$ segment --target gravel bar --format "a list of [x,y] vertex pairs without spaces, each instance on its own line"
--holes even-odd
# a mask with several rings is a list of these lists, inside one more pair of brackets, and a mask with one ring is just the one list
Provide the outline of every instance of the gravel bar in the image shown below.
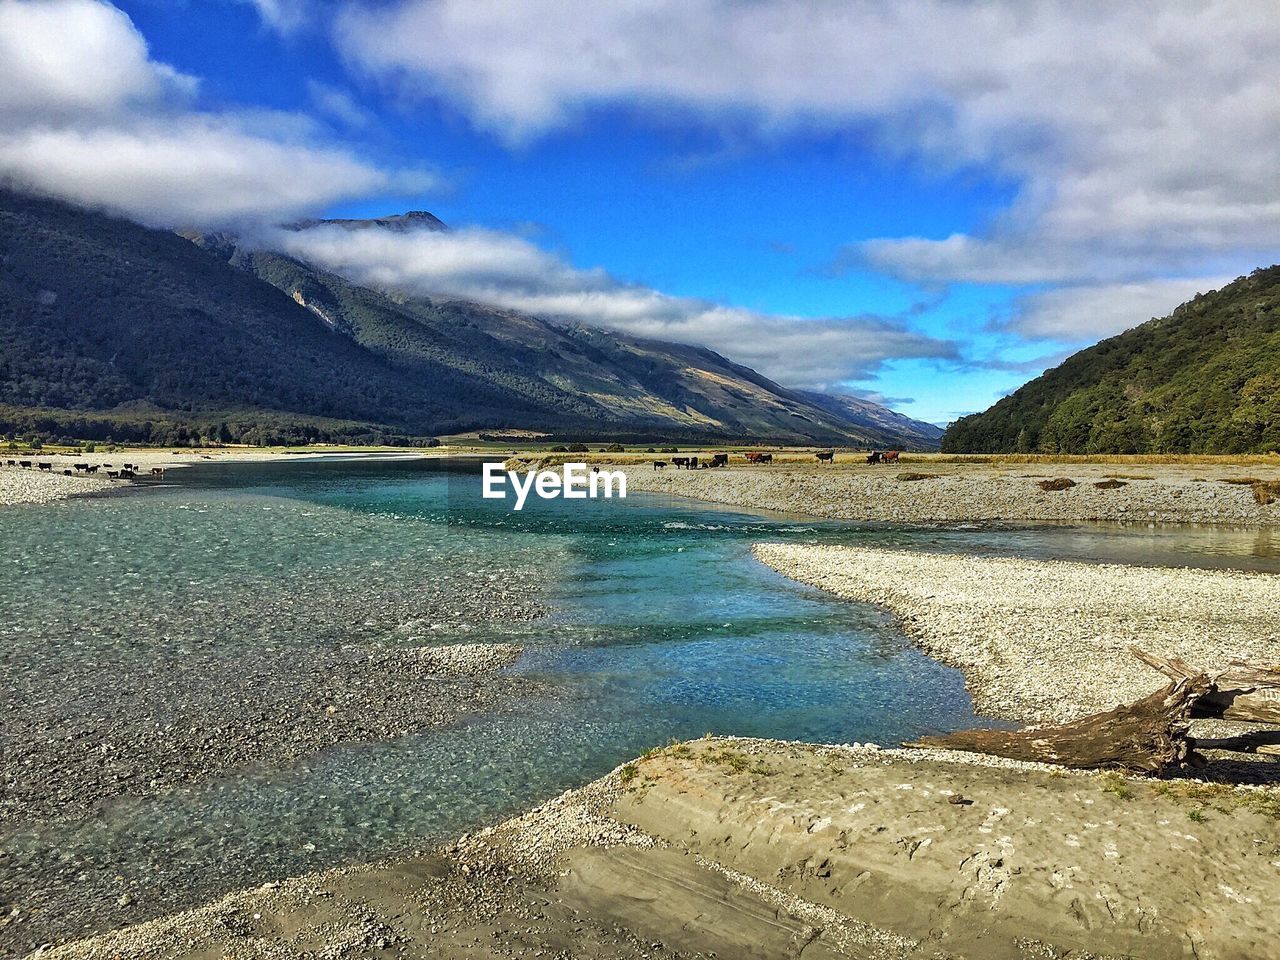
[[1280,653],[1280,577],[1225,571],[1151,568],[1071,562],[979,557],[863,547],[762,544],[755,546],[756,557],[782,574],[852,600],[880,604],[895,612],[909,634],[930,654],[963,670],[979,711],[987,715],[1028,722],[1059,722],[1134,700],[1161,687],[1165,678],[1133,658],[1127,647],[1135,644],[1156,654],[1181,656],[1194,665],[1217,666],[1238,658],[1273,662]]
[[[1207,465],[1037,463],[1033,464],[983,464],[935,462],[926,458],[901,466],[863,466],[845,463],[831,468],[790,463],[759,467],[740,466],[696,471],[629,467],[628,489],[681,496],[737,506],[838,519],[878,522],[922,523],[926,522],[1111,521],[1241,523],[1253,526],[1280,526],[1280,498],[1269,504],[1260,503],[1247,479],[1276,480],[1280,459],[1275,468]],[[1040,483],[1068,479],[1075,485],[1059,490],[1043,490]]]

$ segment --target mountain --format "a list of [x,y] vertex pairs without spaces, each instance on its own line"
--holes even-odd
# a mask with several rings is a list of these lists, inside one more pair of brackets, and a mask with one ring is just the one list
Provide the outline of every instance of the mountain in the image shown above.
[[813,404],[841,418],[863,434],[865,445],[876,447],[897,447],[910,450],[937,450],[944,430],[934,424],[913,419],[867,399],[845,394],[827,394],[811,391],[797,391]]
[[[205,438],[254,442],[317,440],[386,441],[479,429],[530,428],[563,437],[767,440],[800,443],[850,444],[863,442],[856,424],[705,348],[640,339],[447,298],[410,298],[364,288],[286,256],[242,247],[233,235],[163,232],[52,200],[0,190],[0,432],[39,432],[53,436],[179,443]],[[343,225],[353,229],[401,229],[411,223],[437,228],[426,213]]]
[[323,225],[332,225],[355,230],[376,228],[401,233],[411,230],[424,229],[435,231],[448,231],[447,225],[434,215],[426,211],[409,211],[403,214],[367,219],[306,219],[290,225],[290,229],[301,230]]
[[1271,266],[1183,304],[1166,318],[1154,319],[1078,353],[982,412],[954,422],[943,437],[943,452],[1146,453],[1234,453],[1280,450],[1280,266]]

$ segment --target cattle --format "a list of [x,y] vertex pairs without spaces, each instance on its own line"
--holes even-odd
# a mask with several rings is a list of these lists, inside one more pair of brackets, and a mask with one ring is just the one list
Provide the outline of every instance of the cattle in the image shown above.
[[74,472],[70,469],[65,469],[62,471],[64,476],[72,476]]
[[711,467],[723,467],[728,465],[728,453],[719,453],[714,455],[709,465]]
[[689,458],[687,469],[696,470],[700,469],[700,459],[696,455]]
[[75,471],[87,471],[89,467],[89,463],[76,463],[72,465]]
[[163,478],[165,474],[165,469],[161,467],[152,467],[151,470],[151,476],[154,478]]
[[670,462],[678,469],[683,468],[681,467],[687,468],[689,464],[689,457],[673,457]]
[[19,466],[23,468],[30,468],[32,465],[32,461],[28,460],[22,460],[18,462]]
[[878,451],[873,451],[867,455],[866,461],[868,465],[877,464],[882,462],[882,454]]
[[833,462],[835,454],[834,451],[826,451],[822,452],[817,452],[815,455],[817,459],[820,463],[825,463],[829,464]]
[[655,471],[662,470],[667,466],[667,461],[655,460],[653,463],[653,468]]
[[86,472],[90,474],[96,474],[100,468],[96,465],[91,465],[87,467]]
[[120,477],[120,472],[115,470],[107,470],[107,476],[112,479],[116,479]]
[[17,461],[12,459],[6,460],[6,466],[13,467],[17,465]]
[[766,464],[773,462],[773,453],[749,452],[744,455],[748,462],[754,464]]
[[892,451],[886,452],[882,455],[882,461],[885,463],[897,463],[900,458],[900,451]]
[[41,462],[37,464],[39,470],[44,471],[52,471],[52,462]]

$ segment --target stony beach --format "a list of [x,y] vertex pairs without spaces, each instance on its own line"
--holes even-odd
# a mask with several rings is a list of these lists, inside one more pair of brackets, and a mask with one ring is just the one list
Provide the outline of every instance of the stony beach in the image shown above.
[[[692,471],[669,467],[656,472],[650,464],[626,465],[629,489],[686,497],[736,506],[856,521],[918,523],[932,522],[1103,521],[1280,525],[1280,486],[1269,504],[1260,503],[1251,480],[1280,481],[1280,458],[1266,458],[1261,465],[1175,463],[989,462],[985,457],[959,461],[927,455],[908,455],[900,465],[870,465],[847,459],[830,467],[797,457],[766,466],[748,466],[733,458],[728,468]],[[1071,481],[1064,489],[1042,489],[1056,480]]]
[[1238,658],[1270,663],[1280,655],[1280,577],[1225,571],[1157,568],[958,555],[865,547],[759,544],[755,556],[783,574],[848,599],[882,605],[896,614],[906,632],[932,655],[962,670],[981,714],[1026,722],[1058,722],[1130,702],[1161,687],[1167,680],[1128,653],[1132,644],[1162,656],[1179,655],[1197,667],[1218,667]]

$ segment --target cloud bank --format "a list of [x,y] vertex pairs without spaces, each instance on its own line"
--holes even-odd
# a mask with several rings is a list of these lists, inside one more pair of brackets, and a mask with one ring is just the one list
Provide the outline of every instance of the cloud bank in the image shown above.
[[[337,23],[336,39],[353,65],[402,94],[446,99],[482,126],[515,143],[577,122],[594,107],[623,105],[656,116],[745,124],[769,139],[811,130],[857,130],[887,155],[918,160],[931,169],[975,169],[1019,185],[1015,204],[976,235],[854,238],[840,258],[919,283],[1062,284],[1119,292],[1139,318],[1170,308],[1166,295],[1221,275],[1227,264],[1238,273],[1277,252],[1280,215],[1274,175],[1280,163],[1280,21],[1271,0],[1180,0],[1159,4],[1120,4],[1091,0],[957,2],[953,0],[734,2],[730,0],[655,0],[634,4],[601,4],[588,0],[398,0],[349,8]],[[1026,334],[1082,337],[1116,326],[1085,319],[1075,326],[1045,319],[1051,302],[1020,324]]]
[[686,297],[675,297],[641,285],[625,283],[601,269],[580,269],[521,237],[477,228],[446,232],[359,230],[323,225],[300,231],[277,231],[264,242],[368,286],[417,294],[459,297],[568,321],[607,327],[639,336],[706,345],[789,386],[824,389],[874,374],[886,360],[906,357],[957,360],[956,344],[917,333],[896,322],[871,316],[808,318],[768,314]]
[[327,142],[319,128],[303,116],[246,110],[213,112],[197,110],[198,81],[152,59],[145,40],[124,12],[97,0],[0,0],[0,179],[86,204],[106,207],[152,224],[224,225],[250,219],[271,219],[315,210],[338,200],[393,189],[425,189],[434,183],[431,175],[383,169],[343,146]]

